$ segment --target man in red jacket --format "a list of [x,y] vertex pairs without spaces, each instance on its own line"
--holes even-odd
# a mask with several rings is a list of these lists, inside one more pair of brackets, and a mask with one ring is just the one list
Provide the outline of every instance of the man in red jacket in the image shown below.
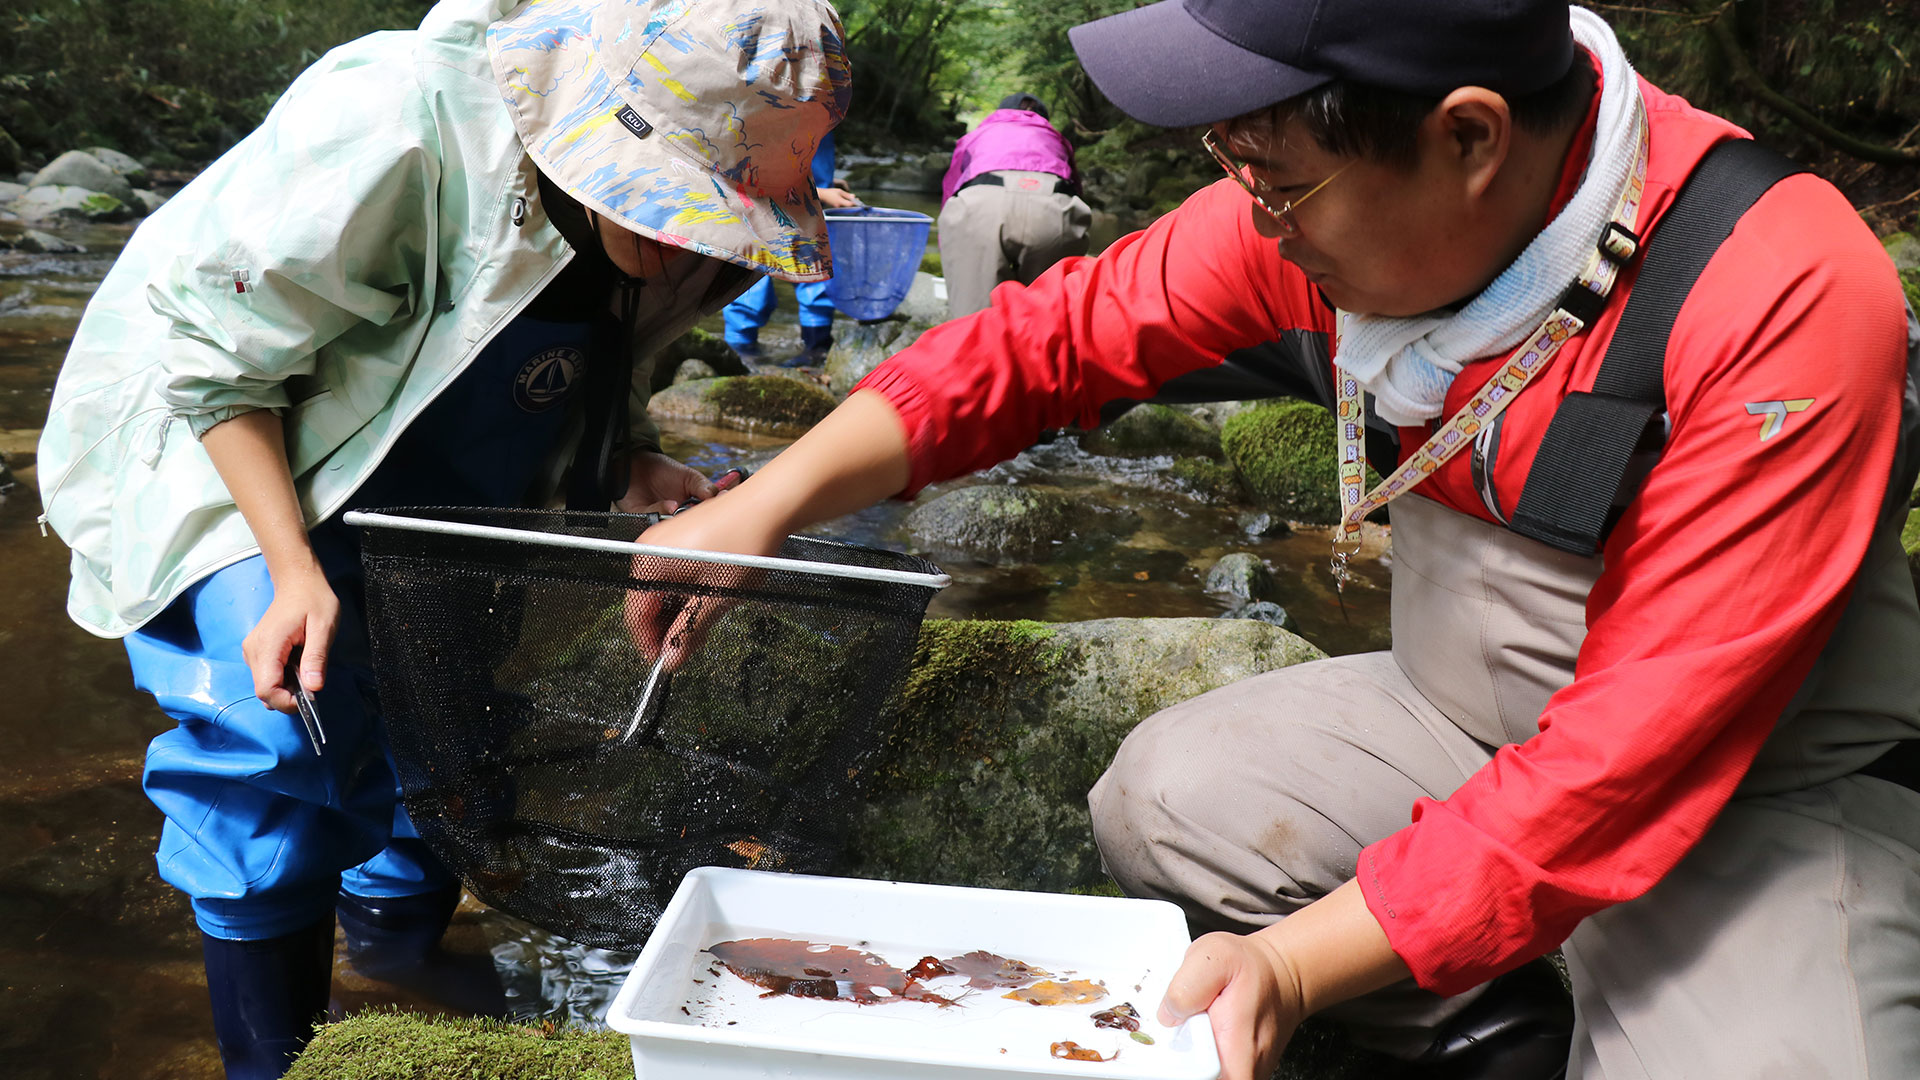
[[[1110,871],[1130,892],[1173,899],[1204,927],[1160,1012],[1170,1022],[1207,1010],[1228,1080],[1264,1078],[1301,1017],[1320,1012],[1349,1021],[1359,1038],[1449,1076],[1910,1076],[1920,1057],[1920,798],[1896,767],[1920,740],[1920,619],[1897,539],[1914,475],[1919,337],[1887,258],[1839,192],[1807,174],[1772,183],[1717,246],[1661,225],[1709,150],[1744,133],[1637,79],[1602,21],[1544,0],[1167,0],[1077,29],[1081,60],[1114,103],[1150,124],[1199,125],[1230,176],[1096,258],[1068,259],[1029,286],[1001,285],[988,311],[938,327],[870,376],[837,412],[735,493],[649,530],[648,543],[769,553],[790,530],[1011,457],[1047,427],[1094,423],[1102,405],[1250,365],[1336,409],[1350,522],[1395,495],[1392,652],[1324,660],[1252,678],[1151,717],[1132,734],[1091,796],[1094,830]],[[1638,446],[1646,458],[1592,555],[1518,532],[1530,496],[1598,460],[1598,443],[1551,444],[1555,415],[1596,388],[1640,275],[1662,248],[1705,261],[1655,354],[1659,405]],[[1569,1032],[1529,962],[1558,947],[1567,958],[1577,1019]],[[1356,488],[1368,428],[1384,474],[1379,491]]]

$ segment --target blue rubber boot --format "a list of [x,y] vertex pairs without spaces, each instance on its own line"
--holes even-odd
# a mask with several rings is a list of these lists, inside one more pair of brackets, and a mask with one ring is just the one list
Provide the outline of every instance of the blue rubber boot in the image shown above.
[[449,953],[439,946],[460,899],[460,886],[456,884],[430,892],[400,897],[364,897],[341,891],[336,898],[336,915],[346,941],[348,961],[357,973],[420,995],[449,1008],[477,1016],[504,1017],[507,1011],[506,1001],[490,957]]
[[220,939],[202,934],[203,955],[216,1035],[227,1080],[279,1080],[312,1036],[315,1022],[327,1011],[331,979],[334,925],[330,918],[283,937],[252,941]]

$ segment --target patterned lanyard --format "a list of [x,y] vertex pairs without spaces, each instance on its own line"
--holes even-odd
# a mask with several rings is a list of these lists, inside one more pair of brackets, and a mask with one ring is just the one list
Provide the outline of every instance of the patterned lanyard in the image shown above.
[[1608,225],[1575,285],[1570,287],[1542,325],[1508,357],[1503,370],[1493,377],[1407,460],[1370,492],[1365,491],[1366,462],[1362,449],[1364,425],[1363,392],[1357,379],[1336,365],[1338,443],[1338,494],[1343,513],[1333,541],[1332,574],[1340,591],[1352,576],[1347,563],[1361,548],[1361,521],[1365,516],[1411,490],[1468,445],[1482,428],[1491,423],[1573,336],[1591,324],[1602,310],[1620,269],[1636,255],[1640,241],[1634,231],[1647,173],[1648,137],[1644,108],[1636,108],[1636,156],[1634,168]]

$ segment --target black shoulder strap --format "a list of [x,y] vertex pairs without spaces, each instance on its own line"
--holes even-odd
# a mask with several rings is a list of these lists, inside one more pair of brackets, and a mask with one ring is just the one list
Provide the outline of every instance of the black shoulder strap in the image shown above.
[[1591,392],[1571,392],[1557,409],[1532,466],[1509,526],[1513,531],[1578,555],[1596,554],[1612,524],[1610,513],[1620,495],[1629,460],[1647,427],[1665,412],[1663,367],[1673,323],[1704,268],[1747,210],[1778,181],[1805,168],[1750,140],[1738,138],[1715,146],[1697,167],[1645,245],[1644,261]]

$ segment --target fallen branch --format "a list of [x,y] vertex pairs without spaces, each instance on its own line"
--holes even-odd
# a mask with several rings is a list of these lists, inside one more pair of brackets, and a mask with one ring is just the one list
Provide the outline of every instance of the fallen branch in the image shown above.
[[1730,4],[1710,6],[1699,0],[1683,0],[1699,16],[1730,70],[1733,80],[1755,98],[1785,118],[1834,148],[1864,160],[1886,164],[1920,163],[1920,147],[1891,146],[1869,142],[1844,133],[1821,120],[1807,108],[1771,87],[1747,57],[1726,17],[1731,8]]

